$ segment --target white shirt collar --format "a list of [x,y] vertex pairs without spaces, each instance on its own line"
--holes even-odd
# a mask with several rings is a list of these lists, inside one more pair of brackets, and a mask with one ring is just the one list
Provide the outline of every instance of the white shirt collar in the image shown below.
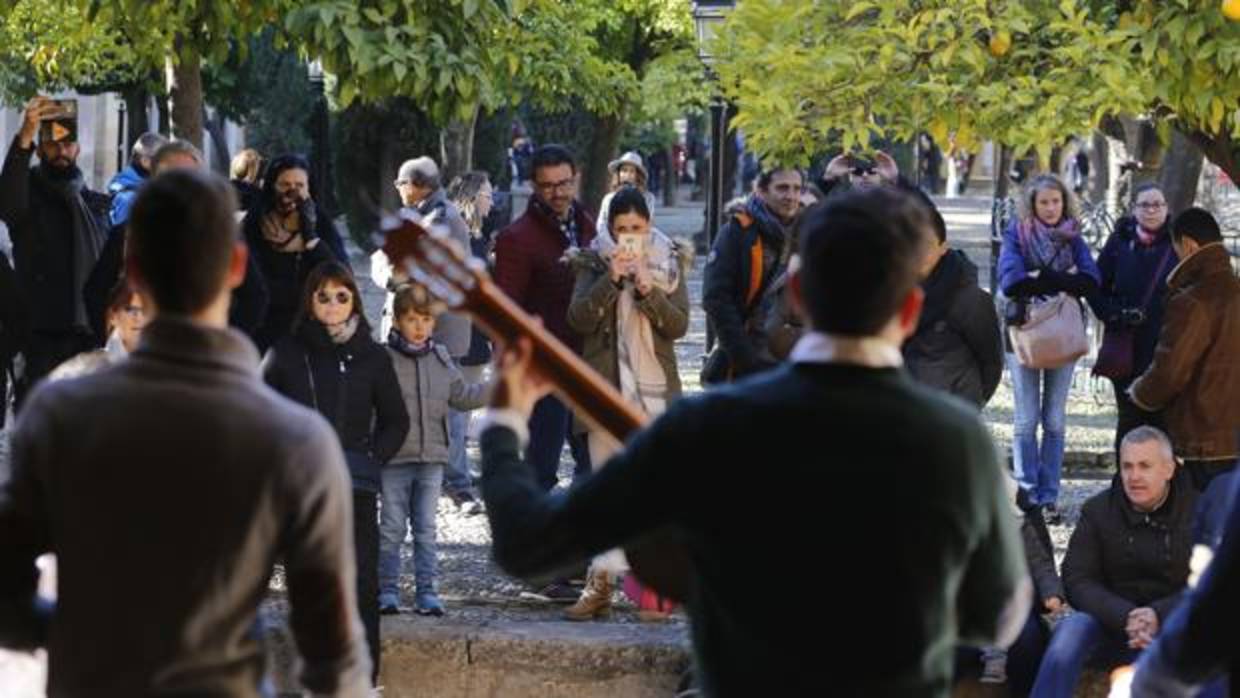
[[794,347],[789,357],[793,363],[826,363],[849,364],[873,368],[893,368],[903,366],[903,358],[900,349],[884,338],[872,336],[866,337],[856,337],[835,335],[817,332],[811,332],[804,335]]

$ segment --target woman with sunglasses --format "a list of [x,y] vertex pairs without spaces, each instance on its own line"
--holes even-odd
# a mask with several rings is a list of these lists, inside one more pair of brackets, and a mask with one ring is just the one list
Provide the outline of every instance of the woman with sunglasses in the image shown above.
[[1132,353],[1131,370],[1108,377],[1112,380],[1118,413],[1115,443],[1117,453],[1122,436],[1142,424],[1163,428],[1161,414],[1144,411],[1134,405],[1127,393],[1132,381],[1146,370],[1152,362],[1162,324],[1167,277],[1179,261],[1170,241],[1168,205],[1163,191],[1153,183],[1139,185],[1135,190],[1130,214],[1119,219],[1096,259],[1102,279],[1099,290],[1088,298],[1096,316],[1104,323],[1109,343],[1118,340],[1131,343]]
[[265,356],[262,367],[265,382],[283,395],[320,412],[336,430],[349,467],[354,493],[354,527],[359,611],[365,627],[375,678],[379,669],[378,549],[377,496],[380,486],[380,468],[395,455],[404,442],[410,423],[390,356],[386,350],[372,339],[356,283],[348,269],[338,262],[327,262],[315,268],[308,277],[293,333],[277,342]]

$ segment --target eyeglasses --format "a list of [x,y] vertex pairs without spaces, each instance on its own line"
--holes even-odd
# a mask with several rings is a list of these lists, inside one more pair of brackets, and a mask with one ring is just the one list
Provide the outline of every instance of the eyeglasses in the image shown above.
[[1163,202],[1146,202],[1135,204],[1134,208],[1144,211],[1156,211],[1164,208],[1168,205]]
[[334,295],[324,291],[320,291],[315,294],[315,299],[319,304],[326,305],[335,302],[336,304],[343,305],[349,304],[352,300],[352,294],[347,291],[337,291]]
[[571,178],[555,182],[535,182],[535,186],[540,192],[562,191],[566,192],[571,190],[574,184],[575,180]]
[[145,318],[145,311],[142,306],[127,305],[121,309],[129,318],[135,320]]

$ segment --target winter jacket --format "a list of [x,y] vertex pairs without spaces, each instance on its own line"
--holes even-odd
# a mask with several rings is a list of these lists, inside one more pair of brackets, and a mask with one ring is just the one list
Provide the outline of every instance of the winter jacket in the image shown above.
[[1069,602],[1078,610],[1089,614],[1111,632],[1123,636],[1129,612],[1140,607],[1153,607],[1161,623],[1166,620],[1178,602],[1187,580],[1192,542],[1192,522],[1198,495],[1185,473],[1180,469],[1171,481],[1171,491],[1163,505],[1152,513],[1141,513],[1132,507],[1118,479],[1111,487],[1088,500],[1083,506],[1078,524],[1071,537],[1062,567],[1063,579]]
[[925,301],[916,333],[902,346],[906,367],[917,381],[944,390],[982,408],[994,393],[1001,379],[1004,364],[1002,338],[992,296],[978,286],[978,269],[961,250],[950,250],[940,260],[922,286],[925,293]]
[[[1134,372],[1128,381],[1144,372],[1152,361],[1164,315],[1167,277],[1179,261],[1171,243],[1166,224],[1150,246],[1141,244],[1137,235],[1135,218],[1130,217],[1120,219],[1096,259],[1101,278],[1098,290],[1089,296],[1088,300],[1096,316],[1110,329],[1129,329],[1120,316],[1124,309],[1142,309],[1145,321],[1135,327],[1133,362]],[[1148,305],[1141,306],[1148,293]],[[1151,282],[1154,286],[1150,294]]]
[[1188,460],[1223,460],[1235,458],[1240,451],[1237,445],[1237,433],[1240,429],[1240,337],[1240,283],[1232,268],[1229,254],[1221,243],[1207,245],[1180,263],[1169,276],[1165,316],[1152,363],[1129,389],[1134,403],[1146,410],[1163,410],[1176,455]]
[[333,425],[343,447],[355,490],[378,493],[380,481],[379,469],[397,453],[409,430],[409,419],[389,353],[370,338],[365,325],[360,326],[352,338],[343,344],[334,344],[320,323],[308,320],[269,350],[263,360],[262,373],[267,384],[290,399],[317,410]]
[[[495,281],[501,289],[526,311],[541,318],[547,330],[575,351],[581,350],[581,337],[568,325],[567,314],[575,283],[575,275],[564,256],[569,244],[558,224],[539,207],[531,204],[523,215],[498,234],[495,247]],[[584,250],[595,237],[594,221],[589,212],[575,202],[573,209],[579,238],[576,245]]]
[[[31,330],[47,332],[69,332],[76,328],[76,307],[83,291],[74,278],[74,244],[73,215],[63,200],[46,186],[29,165],[34,148],[21,148],[16,137],[8,150],[0,176],[0,218],[7,226],[12,243],[13,261],[23,302],[27,308]],[[110,202],[107,195],[84,189],[81,194],[102,230],[106,230]]]
[[386,348],[395,371],[403,403],[409,416],[410,428],[397,453],[389,462],[396,463],[448,463],[450,444],[448,418],[449,408],[463,411],[483,407],[489,388],[484,383],[468,384],[445,346],[433,343],[431,350],[420,356],[410,356],[390,346]]
[[272,247],[263,236],[261,221],[266,212],[264,206],[255,207],[244,216],[242,227],[255,268],[260,273],[266,288],[268,301],[266,311],[252,337],[261,352],[289,333],[293,322],[303,301],[304,285],[311,271],[323,262],[335,260],[349,267],[348,257],[344,255],[342,242],[333,222],[315,203],[316,211],[315,235],[319,241],[313,248],[300,252],[281,252]]
[[[568,310],[568,324],[583,337],[582,357],[613,386],[620,386],[617,346],[617,306],[621,291],[611,280],[607,261],[595,250],[584,250],[573,256],[571,261],[577,275],[572,301]],[[669,401],[680,396],[682,389],[675,353],[675,342],[686,334],[689,324],[689,296],[687,286],[687,268],[691,263],[691,244],[675,241],[673,248],[681,268],[681,277],[671,295],[657,288],[637,302],[636,308],[650,319],[654,340],[654,350],[667,381]]]
[[140,187],[146,180],[149,174],[141,171],[132,163],[116,174],[108,183],[107,190],[111,198],[109,221],[111,226],[122,226],[128,221],[130,210]]
[[[726,358],[731,377],[736,378],[768,368],[775,363],[766,350],[765,318],[759,310],[770,307],[763,300],[767,290],[783,270],[791,243],[789,235],[755,196],[720,229],[706,263],[703,282],[702,303],[719,345]],[[761,274],[753,275],[754,263],[761,263]]]

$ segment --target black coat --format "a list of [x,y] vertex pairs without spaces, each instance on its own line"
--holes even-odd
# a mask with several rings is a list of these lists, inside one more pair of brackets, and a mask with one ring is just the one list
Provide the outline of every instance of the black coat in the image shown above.
[[[722,371],[708,371],[722,374],[707,376],[709,382],[726,381],[729,367],[733,379],[774,366],[775,361],[768,351],[765,330],[765,311],[770,311],[772,304],[761,302],[767,298],[766,291],[782,271],[785,246],[791,244],[785,231],[772,221],[753,216],[748,212],[754,204],[749,204],[745,212],[739,212],[720,228],[705,266],[702,295],[702,305],[720,348],[726,356],[727,362]],[[746,303],[752,272],[751,251],[755,241],[760,241],[763,261],[759,290],[752,303]]]
[[[74,275],[74,246],[73,213],[60,197],[45,186],[30,165],[33,149],[22,149],[16,137],[8,150],[0,177],[0,218],[7,226],[13,246],[13,259],[18,285],[34,331],[67,332],[75,328],[75,308],[82,289],[77,286]],[[110,198],[105,194],[83,189],[82,195],[94,215],[101,230],[107,230]]]
[[264,380],[277,391],[295,401],[318,410],[334,427],[345,453],[355,490],[378,492],[380,484],[379,469],[397,453],[409,431],[410,421],[390,356],[384,348],[371,339],[365,326],[360,326],[353,338],[341,345],[334,344],[321,324],[310,321],[301,324],[294,334],[281,339],[265,356],[262,368]]
[[1088,300],[1095,314],[1109,328],[1123,328],[1120,316],[1121,310],[1140,307],[1157,273],[1158,277],[1149,304],[1144,309],[1146,317],[1144,322],[1136,328],[1134,343],[1134,377],[1141,375],[1152,362],[1163,320],[1167,292],[1166,279],[1180,261],[1171,245],[1166,224],[1152,245],[1146,246],[1139,243],[1135,218],[1125,217],[1118,222],[1097,257],[1097,265],[1101,274],[1101,283],[1096,292],[1089,295]]
[[[83,298],[93,330],[102,343],[106,341],[106,320],[108,298],[124,271],[124,248],[126,229],[123,225],[111,229],[100,256],[83,288]],[[244,281],[233,293],[233,299],[230,308],[230,325],[242,331],[253,338],[266,313],[268,301],[268,293],[262,274],[257,265],[255,257],[250,255]]]
[[1118,479],[1111,487],[1088,500],[1083,506],[1078,524],[1071,537],[1062,568],[1063,578],[1069,601],[1076,610],[1088,613],[1114,634],[1123,635],[1128,613],[1139,607],[1152,607],[1163,623],[1179,601],[1187,580],[1192,542],[1192,522],[1198,494],[1181,469],[1172,480],[1170,495],[1162,507],[1150,514],[1138,513],[1130,504]]
[[905,342],[903,352],[907,368],[918,381],[945,391],[981,407],[991,398],[1000,382],[1004,365],[1002,336],[992,296],[978,286],[978,269],[961,250],[950,250],[939,262],[922,286],[926,296],[921,318],[915,334]]
[[264,351],[289,333],[303,298],[303,287],[311,271],[324,261],[335,260],[349,267],[340,236],[327,214],[317,209],[315,233],[320,242],[314,248],[303,252],[287,253],[276,250],[264,239],[260,222],[266,208],[258,205],[247,213],[242,224],[254,268],[260,273],[267,292],[267,311],[252,336],[260,351]]

